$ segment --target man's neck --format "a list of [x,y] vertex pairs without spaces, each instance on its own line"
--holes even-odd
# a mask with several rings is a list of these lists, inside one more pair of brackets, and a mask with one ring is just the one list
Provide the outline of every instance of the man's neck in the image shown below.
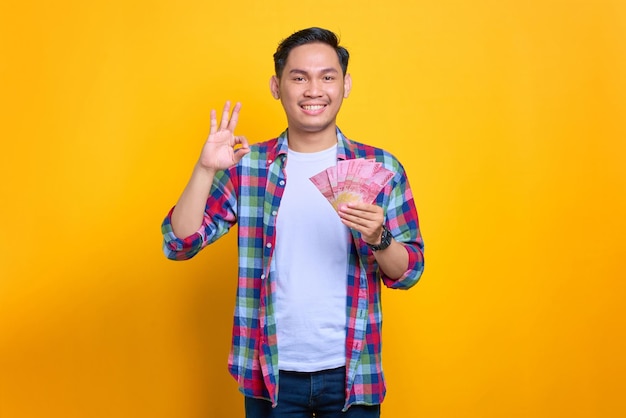
[[288,128],[288,141],[289,149],[297,152],[308,153],[317,152],[325,150],[337,143],[336,126],[323,132],[307,133],[309,132],[295,132]]

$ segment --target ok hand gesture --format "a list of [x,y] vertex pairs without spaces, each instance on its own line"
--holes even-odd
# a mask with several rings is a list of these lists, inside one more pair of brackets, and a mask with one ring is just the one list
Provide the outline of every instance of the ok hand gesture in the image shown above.
[[224,106],[221,121],[218,129],[217,124],[216,110],[211,110],[210,132],[208,138],[203,147],[199,161],[199,166],[210,171],[216,171],[225,169],[238,163],[241,158],[250,151],[247,139],[243,136],[235,136],[234,131],[238,121],[238,117],[241,107],[241,103],[237,102],[229,118],[231,102],[227,101]]

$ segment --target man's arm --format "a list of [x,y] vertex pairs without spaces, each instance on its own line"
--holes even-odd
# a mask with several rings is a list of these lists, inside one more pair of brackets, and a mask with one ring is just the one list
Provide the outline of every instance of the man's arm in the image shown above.
[[[381,243],[383,228],[384,216],[383,209],[375,204],[357,203],[350,203],[339,208],[339,214],[342,221],[345,225],[360,232],[362,240],[371,245],[377,245]],[[390,246],[383,250],[374,251],[374,255],[381,270],[391,279],[398,279],[407,271],[409,262],[409,256],[407,251],[403,244],[396,241],[392,238]]]
[[[234,131],[237,124],[241,104],[237,102],[230,116],[230,102],[225,103],[219,128],[217,126],[217,119],[215,110],[211,111],[210,133],[203,147],[200,157],[195,166],[190,179],[173,210],[171,217],[171,225],[173,233],[177,236],[183,238],[195,233],[202,225],[206,203],[210,192],[214,177],[216,172],[230,167],[238,163],[241,158],[250,151],[246,138],[242,136],[235,136]],[[241,148],[234,148],[239,144]]]

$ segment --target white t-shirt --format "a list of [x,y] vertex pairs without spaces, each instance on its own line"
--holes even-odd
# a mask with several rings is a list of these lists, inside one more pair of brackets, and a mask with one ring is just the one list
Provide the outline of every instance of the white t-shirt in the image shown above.
[[276,319],[279,369],[295,371],[309,372],[345,366],[346,307],[348,255],[350,238],[349,229],[340,222],[339,217],[331,205],[308,178],[336,164],[337,145],[324,151],[313,153],[300,153],[289,150],[286,167],[286,185],[277,217],[275,258],[277,275],[276,285],[275,315]]

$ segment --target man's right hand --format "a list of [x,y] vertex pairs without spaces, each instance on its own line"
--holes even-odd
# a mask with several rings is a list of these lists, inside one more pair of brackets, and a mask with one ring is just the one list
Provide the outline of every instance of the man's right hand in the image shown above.
[[241,103],[237,102],[231,114],[229,114],[231,104],[228,100],[224,106],[221,121],[218,129],[217,122],[216,111],[211,109],[210,133],[204,145],[198,162],[199,168],[212,172],[229,168],[231,166],[238,163],[241,158],[250,151],[247,139],[243,136],[235,136],[234,131],[237,125],[239,112],[241,108]]
[[215,109],[211,111],[211,118],[210,133],[204,145],[199,159],[195,166],[191,177],[179,199],[172,214],[171,224],[174,234],[182,239],[196,232],[201,226],[204,218],[204,211],[215,173],[220,170],[226,169],[238,163],[244,155],[251,151],[245,137],[233,135],[237,124],[238,116],[241,104],[237,102],[230,116],[230,102],[226,101],[223,110],[221,122],[218,129]]

